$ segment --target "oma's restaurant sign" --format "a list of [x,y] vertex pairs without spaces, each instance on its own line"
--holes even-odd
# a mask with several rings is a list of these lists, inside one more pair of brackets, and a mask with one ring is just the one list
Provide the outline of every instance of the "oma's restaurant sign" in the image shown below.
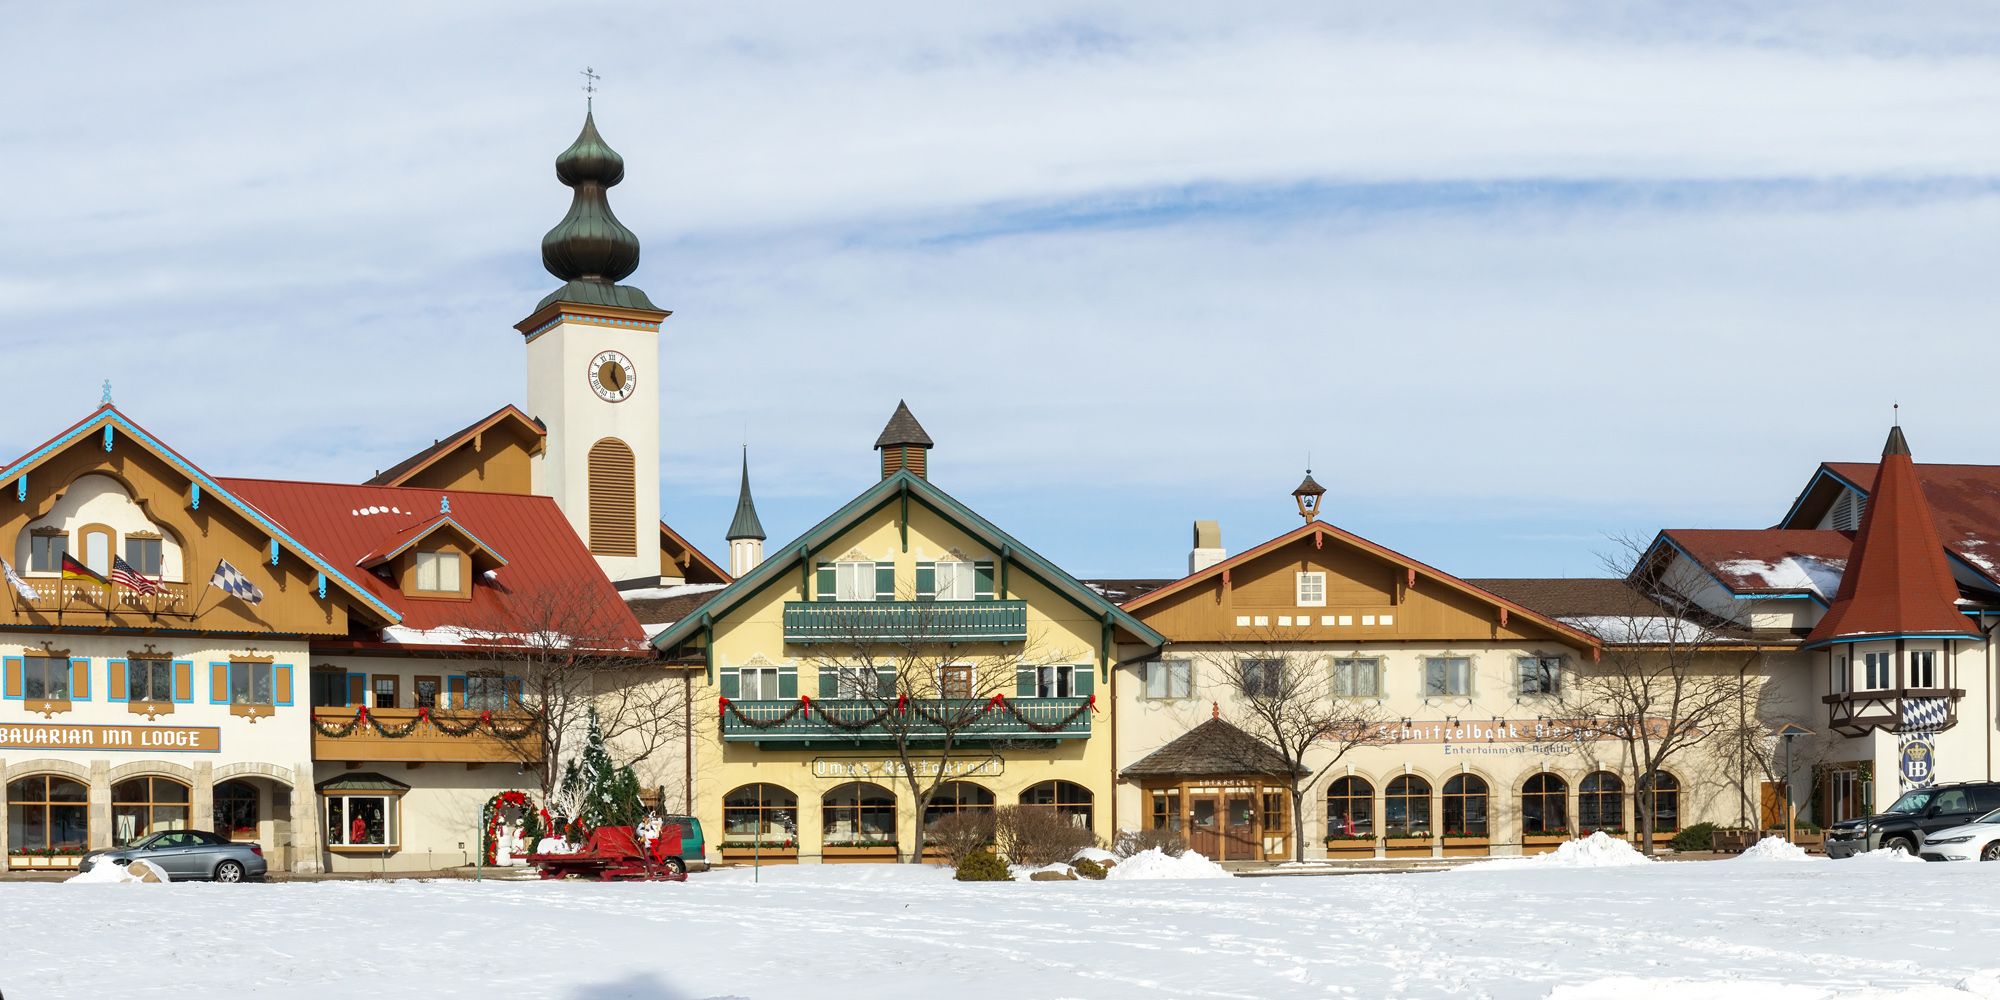
[[948,778],[1000,776],[1004,767],[1001,758],[994,756],[978,759],[954,759],[941,762],[934,760],[915,760],[907,767],[898,758],[815,758],[812,763],[814,776],[821,778],[906,778],[913,770],[919,778],[935,777],[941,773]]
[[29,724],[0,724],[0,749],[82,750],[168,752],[218,752],[220,748],[219,728],[214,727]]

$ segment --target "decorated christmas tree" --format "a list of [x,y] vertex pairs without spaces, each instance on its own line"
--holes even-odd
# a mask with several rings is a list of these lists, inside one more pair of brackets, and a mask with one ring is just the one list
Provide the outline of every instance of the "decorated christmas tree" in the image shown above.
[[594,708],[590,713],[584,749],[579,758],[572,759],[565,768],[560,799],[575,810],[573,819],[585,828],[605,826],[635,826],[644,817],[645,809],[640,800],[638,779],[632,767],[615,765],[605,740]]

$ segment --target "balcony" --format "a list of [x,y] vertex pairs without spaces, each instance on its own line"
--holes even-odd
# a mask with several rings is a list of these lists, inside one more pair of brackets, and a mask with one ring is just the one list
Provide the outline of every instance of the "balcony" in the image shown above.
[[157,593],[146,594],[120,586],[108,586],[89,581],[70,580],[52,577],[31,577],[25,580],[36,596],[28,600],[15,593],[17,605],[43,614],[82,617],[112,615],[187,616],[192,610],[188,584],[160,582]]
[[[541,762],[541,741],[532,716],[519,713],[494,713],[490,722],[482,722],[477,713],[447,713],[434,722],[420,709],[368,709],[366,721],[359,721],[359,711],[348,708],[316,708],[313,717],[313,759],[354,763],[388,762],[489,764],[532,764]],[[525,732],[519,739],[503,738]],[[403,735],[386,735],[382,730]]]
[[945,643],[980,642],[1018,643],[1027,640],[1026,602],[1015,600],[896,602],[786,602],[783,617],[784,642],[800,644]]
[[1967,694],[1963,689],[1933,688],[1902,688],[1843,692],[1822,696],[1822,702],[1829,707],[1829,727],[1845,736],[1860,736],[1877,729],[1897,733],[1904,732],[1905,701],[1923,701],[1936,703],[1929,706],[1927,724],[1916,728],[1928,731],[1942,731],[1956,725],[1956,703]]
[[724,741],[789,746],[813,745],[878,746],[893,744],[899,733],[919,742],[939,744],[950,729],[955,746],[1013,741],[1057,741],[1090,737],[1092,713],[1088,698],[1023,698],[998,705],[979,700],[922,700],[910,702],[907,714],[895,714],[893,703],[867,699],[814,699],[808,712],[801,700],[730,701],[721,716]]

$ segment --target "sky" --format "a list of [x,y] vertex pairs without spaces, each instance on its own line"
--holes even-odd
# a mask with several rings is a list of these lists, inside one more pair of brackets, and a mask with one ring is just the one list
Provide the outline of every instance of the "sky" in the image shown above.
[[663,329],[663,500],[666,520],[720,559],[743,446],[771,544],[796,536],[875,479],[874,437],[903,398],[936,440],[930,478],[1078,576],[1175,576],[1185,571],[1191,521],[1213,517],[1236,552],[1298,524],[1290,493],[1310,462],[1331,522],[1463,576],[1597,576],[1618,535],[1774,523],[1820,462],[1877,454],[1896,401],[1918,461],[1998,463],[1982,371],[2000,290],[2000,8],[1976,4],[1736,4],[650,3],[40,4],[0,2],[0,352],[13,376],[0,453],[21,454],[91,410],[105,378],[128,413],[214,474],[357,481],[525,393],[524,350],[513,328],[557,282],[539,267],[538,242],[569,204],[551,163],[581,127],[583,66],[602,74],[596,120],[628,168],[611,204],[644,245],[634,283],[673,314]]

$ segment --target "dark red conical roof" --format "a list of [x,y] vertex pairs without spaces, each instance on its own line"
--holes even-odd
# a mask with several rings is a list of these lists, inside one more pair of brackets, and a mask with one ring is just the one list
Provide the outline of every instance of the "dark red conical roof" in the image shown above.
[[1932,514],[1919,482],[1909,448],[1899,426],[1890,432],[1853,548],[1834,601],[1806,641],[1810,645],[1890,636],[1921,635],[1976,637],[1956,605],[1958,590],[1939,540]]

